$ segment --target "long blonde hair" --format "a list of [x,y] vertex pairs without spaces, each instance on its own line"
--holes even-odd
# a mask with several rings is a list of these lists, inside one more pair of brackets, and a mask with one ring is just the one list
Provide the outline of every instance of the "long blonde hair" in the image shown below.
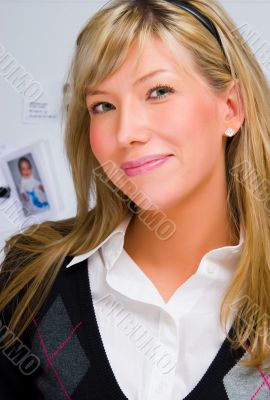
[[[119,68],[123,62],[133,41],[139,39],[139,50],[137,62],[139,62],[144,44],[154,34],[166,42],[177,55],[174,45],[176,41],[190,51],[196,65],[212,90],[224,90],[232,80],[240,80],[246,119],[237,135],[227,139],[226,152],[226,166],[228,190],[228,207],[231,219],[238,233],[242,222],[245,232],[245,240],[240,260],[221,307],[221,318],[224,324],[233,305],[236,311],[234,320],[235,336],[231,342],[234,347],[244,347],[248,338],[250,357],[243,362],[248,367],[260,366],[270,356],[270,324],[268,320],[270,313],[270,235],[267,203],[270,191],[269,184],[270,147],[269,134],[270,121],[269,104],[270,92],[268,83],[250,47],[243,39],[235,24],[220,4],[213,0],[189,1],[214,23],[222,41],[224,53],[211,33],[191,14],[163,0],[112,0],[93,15],[80,32],[67,80],[71,91],[65,128],[65,144],[77,198],[77,211],[74,217],[59,221],[48,221],[31,226],[7,240],[1,274],[2,290],[0,296],[0,312],[21,293],[22,295],[12,314],[9,328],[20,337],[32,319],[27,310],[30,305],[33,313],[37,312],[48,294],[66,256],[75,256],[88,251],[103,241],[130,211],[126,195],[115,187],[111,181],[105,185],[106,175],[100,170],[105,179],[97,179],[93,171],[100,166],[91,150],[89,139],[89,128],[91,121],[85,99],[87,86],[94,87]],[[89,199],[95,193],[95,206],[90,207]]]

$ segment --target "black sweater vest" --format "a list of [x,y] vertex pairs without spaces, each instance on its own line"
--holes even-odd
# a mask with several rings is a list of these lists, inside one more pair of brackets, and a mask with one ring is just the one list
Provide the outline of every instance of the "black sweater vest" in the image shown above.
[[[73,257],[66,257],[47,299],[23,335],[10,347],[4,347],[2,341],[8,330],[7,324],[10,317],[11,308],[1,315],[0,336],[0,400],[18,400],[22,398],[29,400],[127,400],[116,379],[106,354],[96,320],[88,276],[87,259],[77,264],[75,268],[65,268]],[[270,399],[270,384],[267,377],[258,368],[246,369],[239,360],[247,354],[244,349],[240,348],[236,351],[231,348],[228,339],[226,338],[213,361],[201,379],[188,395],[182,400],[259,400]],[[228,334],[233,336],[233,326]]]

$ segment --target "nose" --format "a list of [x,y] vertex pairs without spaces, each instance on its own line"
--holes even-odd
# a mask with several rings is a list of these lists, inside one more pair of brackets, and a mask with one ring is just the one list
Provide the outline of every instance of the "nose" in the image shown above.
[[125,101],[123,105],[119,108],[118,115],[118,119],[116,129],[116,137],[119,145],[124,147],[128,146],[134,142],[138,142],[145,143],[149,141],[151,137],[151,130],[149,126],[148,127],[149,121],[145,110],[137,101],[129,99]]

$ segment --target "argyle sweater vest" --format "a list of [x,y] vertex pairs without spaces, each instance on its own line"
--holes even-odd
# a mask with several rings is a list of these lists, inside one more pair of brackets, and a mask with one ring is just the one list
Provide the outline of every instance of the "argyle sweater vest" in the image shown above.
[[[87,259],[77,264],[75,268],[64,268],[72,258],[67,256],[50,292],[41,308],[21,337],[16,340],[12,346],[2,346],[3,338],[8,332],[7,323],[11,314],[11,308],[1,315],[0,338],[0,400],[18,400],[23,398],[29,400],[127,400],[115,377],[106,354],[96,320],[89,282],[88,274]],[[259,368],[249,369],[240,364],[240,360],[248,354],[241,347],[236,351],[231,348],[227,337],[212,362],[199,382],[185,398],[180,400],[257,400],[270,399],[270,384]],[[228,334],[233,335],[233,326]]]

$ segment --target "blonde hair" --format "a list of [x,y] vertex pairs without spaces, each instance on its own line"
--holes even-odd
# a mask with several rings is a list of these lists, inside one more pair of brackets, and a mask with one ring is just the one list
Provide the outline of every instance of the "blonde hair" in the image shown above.
[[[110,181],[105,186],[106,176],[102,171],[104,179],[95,179],[94,168],[101,167],[91,151],[88,134],[91,121],[85,99],[87,87],[94,87],[119,68],[125,59],[129,49],[136,38],[139,43],[138,63],[141,56],[144,44],[153,35],[163,39],[177,55],[176,42],[188,49],[196,66],[212,90],[224,90],[232,80],[240,80],[245,112],[245,120],[236,136],[226,139],[226,165],[228,192],[228,210],[235,229],[239,234],[241,221],[245,231],[245,240],[240,260],[221,307],[221,319],[224,325],[233,304],[236,311],[234,320],[235,336],[231,342],[234,347],[244,346],[248,338],[250,357],[243,362],[248,367],[260,366],[269,356],[270,328],[268,317],[270,313],[270,250],[269,217],[267,207],[269,188],[270,145],[269,138],[270,117],[269,110],[269,88],[267,80],[249,46],[244,40],[231,18],[216,0],[189,1],[214,23],[220,36],[225,54],[209,31],[191,14],[163,0],[112,0],[91,17],[79,34],[67,81],[71,90],[65,129],[65,144],[77,197],[77,211],[75,217],[59,221],[48,221],[31,226],[7,240],[5,246],[5,258],[2,264],[1,279],[0,312],[10,303],[16,302],[10,321],[10,329],[20,337],[31,321],[31,316],[27,312],[29,305],[34,315],[38,311],[48,294],[65,258],[78,255],[88,251],[103,241],[130,211],[127,196]],[[90,207],[89,200],[94,193],[96,202],[95,207]],[[15,302],[20,293],[20,301]]]

